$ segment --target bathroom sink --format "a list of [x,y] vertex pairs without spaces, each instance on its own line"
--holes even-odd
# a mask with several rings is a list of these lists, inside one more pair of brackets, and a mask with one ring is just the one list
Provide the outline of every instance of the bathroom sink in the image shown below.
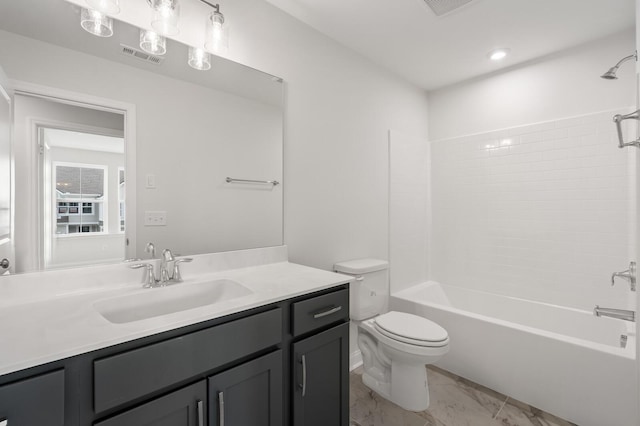
[[248,295],[254,293],[235,281],[224,279],[190,284],[174,284],[170,286],[150,289],[133,294],[120,296],[96,302],[93,307],[106,319],[112,323],[121,324],[160,316],[218,303]]

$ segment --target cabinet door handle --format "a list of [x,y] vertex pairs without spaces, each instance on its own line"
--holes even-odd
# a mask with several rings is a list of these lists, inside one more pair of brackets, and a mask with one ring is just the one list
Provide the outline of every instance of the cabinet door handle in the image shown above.
[[218,399],[219,419],[219,426],[224,426],[225,422],[224,405],[224,392],[220,391],[222,392],[218,392]]
[[201,400],[197,400],[197,425],[200,426],[204,426],[204,408],[203,401]]
[[302,355],[301,359],[302,367],[302,383],[300,386],[302,390],[302,397],[305,397],[306,393],[307,372],[306,369],[306,356]]
[[315,313],[313,316],[314,319],[317,319],[330,315],[339,311],[342,309],[342,306],[333,306],[328,309],[327,310]]

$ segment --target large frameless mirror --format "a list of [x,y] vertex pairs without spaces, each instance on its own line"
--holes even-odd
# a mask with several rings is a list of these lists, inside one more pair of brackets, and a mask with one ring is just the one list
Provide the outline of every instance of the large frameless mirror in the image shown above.
[[149,256],[143,249],[151,241],[158,249],[171,248],[174,253],[185,255],[279,245],[283,243],[282,194],[283,90],[282,79],[213,55],[209,71],[198,71],[188,66],[189,47],[167,39],[166,54],[158,57],[139,52],[140,29],[114,20],[112,37],[94,37],[80,28],[80,8],[62,0],[47,1],[23,0],[0,4],[0,63],[15,89],[12,156],[14,192],[12,238],[15,247],[14,272],[102,263]]

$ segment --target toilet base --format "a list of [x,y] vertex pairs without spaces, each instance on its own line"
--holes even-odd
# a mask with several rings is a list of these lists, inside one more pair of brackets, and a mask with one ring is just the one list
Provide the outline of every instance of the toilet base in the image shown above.
[[392,361],[391,370],[391,378],[393,379],[388,382],[378,380],[371,375],[367,373],[366,368],[363,373],[362,378],[364,384],[384,398],[409,411],[419,412],[427,409],[430,403],[427,379],[426,368],[425,364],[414,364],[398,363]]

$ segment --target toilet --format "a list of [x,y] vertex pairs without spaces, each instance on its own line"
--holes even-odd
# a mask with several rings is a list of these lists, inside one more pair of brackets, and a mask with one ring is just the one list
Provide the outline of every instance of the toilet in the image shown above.
[[383,397],[409,411],[425,411],[429,405],[429,396],[426,369],[425,365],[434,363],[449,351],[449,338],[446,330],[434,322],[418,316],[401,312],[387,311],[388,299],[387,276],[388,262],[375,259],[358,259],[334,264],[335,272],[356,276],[350,287],[350,318],[356,323],[358,332],[357,342],[362,355],[364,365],[362,378],[365,385]]

